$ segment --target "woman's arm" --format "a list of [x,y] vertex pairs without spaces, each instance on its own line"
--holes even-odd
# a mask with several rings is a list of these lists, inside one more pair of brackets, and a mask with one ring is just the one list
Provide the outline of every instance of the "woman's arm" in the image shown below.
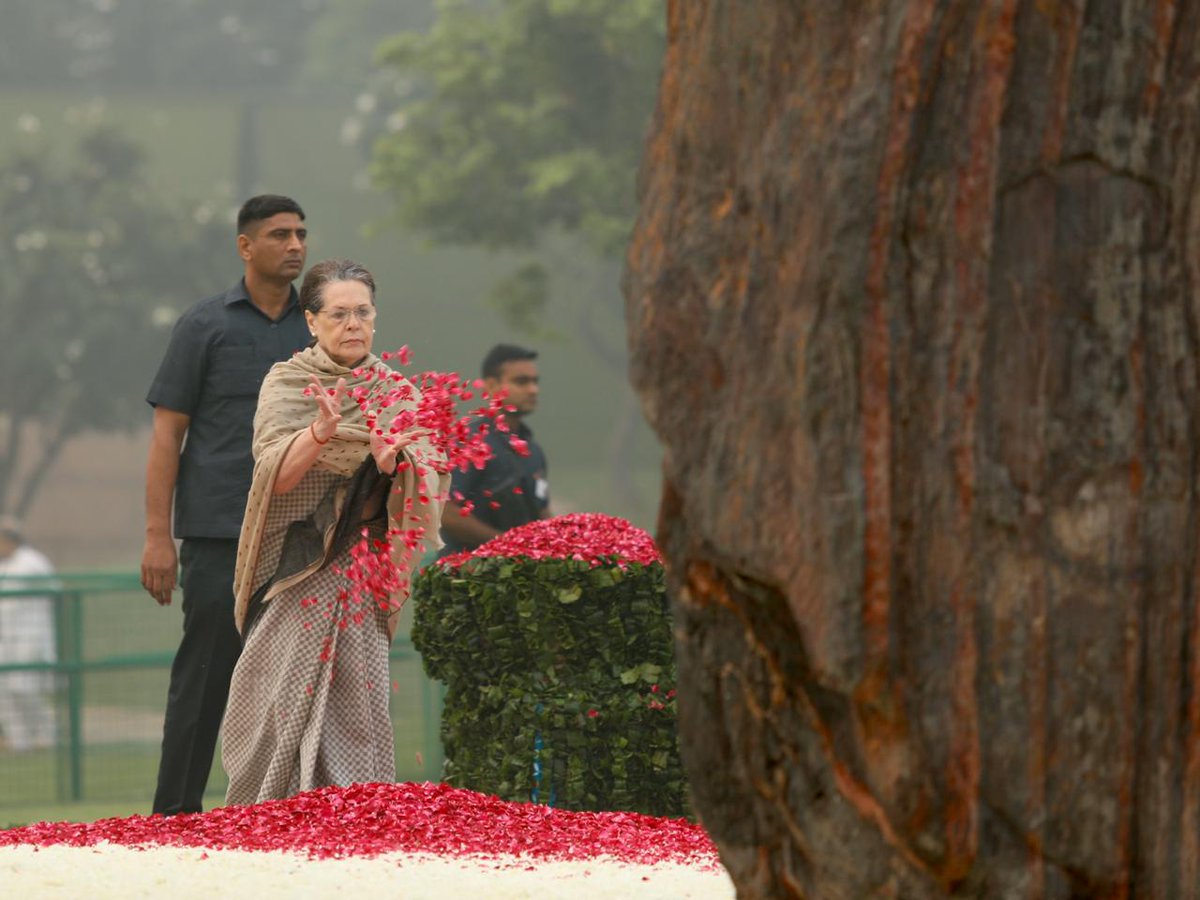
[[340,378],[332,392],[326,391],[314,374],[312,378],[313,392],[317,406],[317,417],[289,446],[279,467],[273,489],[274,494],[284,494],[295,488],[317,459],[322,449],[334,436],[341,417],[340,411],[342,399],[345,392],[345,380]]

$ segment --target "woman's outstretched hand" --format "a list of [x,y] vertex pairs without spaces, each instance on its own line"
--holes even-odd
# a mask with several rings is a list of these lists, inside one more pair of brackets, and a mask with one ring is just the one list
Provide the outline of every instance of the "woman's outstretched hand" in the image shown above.
[[314,439],[322,445],[334,436],[342,416],[340,411],[345,393],[345,378],[339,378],[332,392],[326,390],[316,375],[312,375],[311,379],[314,397],[317,405],[317,417],[311,426]]
[[334,437],[342,417],[341,410],[343,401],[347,394],[345,380],[339,378],[333,390],[327,390],[316,375],[312,375],[305,393],[313,396],[316,406],[316,416],[290,445],[279,466],[272,488],[273,494],[278,495],[292,491],[318,459],[325,445]]
[[370,432],[370,443],[371,451],[379,471],[387,475],[395,474],[397,467],[397,458],[401,450],[431,433],[425,429],[413,429],[397,434],[387,434],[377,427],[371,427]]

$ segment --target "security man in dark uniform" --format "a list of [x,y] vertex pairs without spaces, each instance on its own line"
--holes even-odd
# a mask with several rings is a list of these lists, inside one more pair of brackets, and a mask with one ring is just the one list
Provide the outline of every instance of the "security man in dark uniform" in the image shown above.
[[535,351],[509,344],[498,344],[490,350],[483,361],[482,374],[486,389],[493,394],[501,390],[506,392],[506,412],[501,416],[509,432],[500,431],[489,419],[482,417],[473,424],[475,428],[489,427],[485,438],[493,454],[483,469],[470,468],[452,473],[451,496],[443,511],[441,533],[445,546],[439,555],[443,556],[472,549],[509,529],[551,516],[546,456],[524,419],[536,409],[540,387]]
[[171,671],[153,813],[171,814],[201,811],[231,678],[242,645],[234,624],[233,580],[239,535],[253,468],[251,450],[253,423],[260,385],[269,368],[307,346],[311,337],[292,284],[305,267],[307,231],[301,206],[287,196],[263,195],[248,199],[237,216],[237,249],[244,263],[244,277],[226,291],[197,303],[180,316],[146,400],[155,408],[146,477],[146,533],[141,571],[142,585],[161,606],[170,604],[177,572],[182,590],[183,634]]

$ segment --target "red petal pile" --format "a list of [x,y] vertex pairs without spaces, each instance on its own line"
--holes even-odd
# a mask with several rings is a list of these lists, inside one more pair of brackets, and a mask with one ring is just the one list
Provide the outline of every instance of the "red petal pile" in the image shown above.
[[86,846],[107,842],[128,846],[156,845],[303,852],[316,859],[404,852],[495,857],[504,853],[548,860],[583,860],[605,855],[629,863],[677,862],[705,867],[719,865],[715,848],[702,828],[683,819],[669,819],[622,812],[571,812],[528,803],[509,803],[492,796],[432,783],[373,784],[318,789],[284,800],[218,808],[205,813],[104,819],[91,823],[39,823],[0,832],[0,847],[20,844]]
[[647,565],[661,561],[661,555],[651,536],[622,518],[596,513],[573,513],[530,523],[505,532],[472,551],[447,556],[440,561],[441,565],[457,566],[471,558],[482,557],[520,557],[534,559],[571,559],[588,561],[593,566],[617,563],[636,563]]

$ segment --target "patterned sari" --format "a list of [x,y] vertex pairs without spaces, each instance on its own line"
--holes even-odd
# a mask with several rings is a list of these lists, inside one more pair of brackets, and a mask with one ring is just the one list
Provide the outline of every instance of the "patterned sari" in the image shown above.
[[[271,368],[260,393],[254,436],[255,469],[240,540],[235,578],[236,620],[245,644],[233,675],[222,733],[222,761],[229,778],[227,804],[245,804],[286,797],[320,786],[395,780],[389,701],[388,647],[407,591],[358,603],[346,572],[353,563],[351,552],[366,528],[371,540],[383,540],[388,528],[423,528],[427,547],[436,546],[441,504],[449,478],[430,467],[438,452],[424,439],[406,447],[398,458],[403,464],[394,479],[379,473],[370,454],[368,425],[357,403],[347,395],[336,434],[295,488],[280,496],[271,493],[287,449],[315,418],[315,401],[304,393],[314,373],[328,389],[344,377],[348,392],[377,388],[391,371],[372,355],[352,370],[335,363],[317,346]],[[419,559],[424,546],[411,551],[399,537],[393,545],[393,558],[402,568]],[[380,424],[386,428],[395,414],[416,404],[416,388],[411,399],[381,412]]]

